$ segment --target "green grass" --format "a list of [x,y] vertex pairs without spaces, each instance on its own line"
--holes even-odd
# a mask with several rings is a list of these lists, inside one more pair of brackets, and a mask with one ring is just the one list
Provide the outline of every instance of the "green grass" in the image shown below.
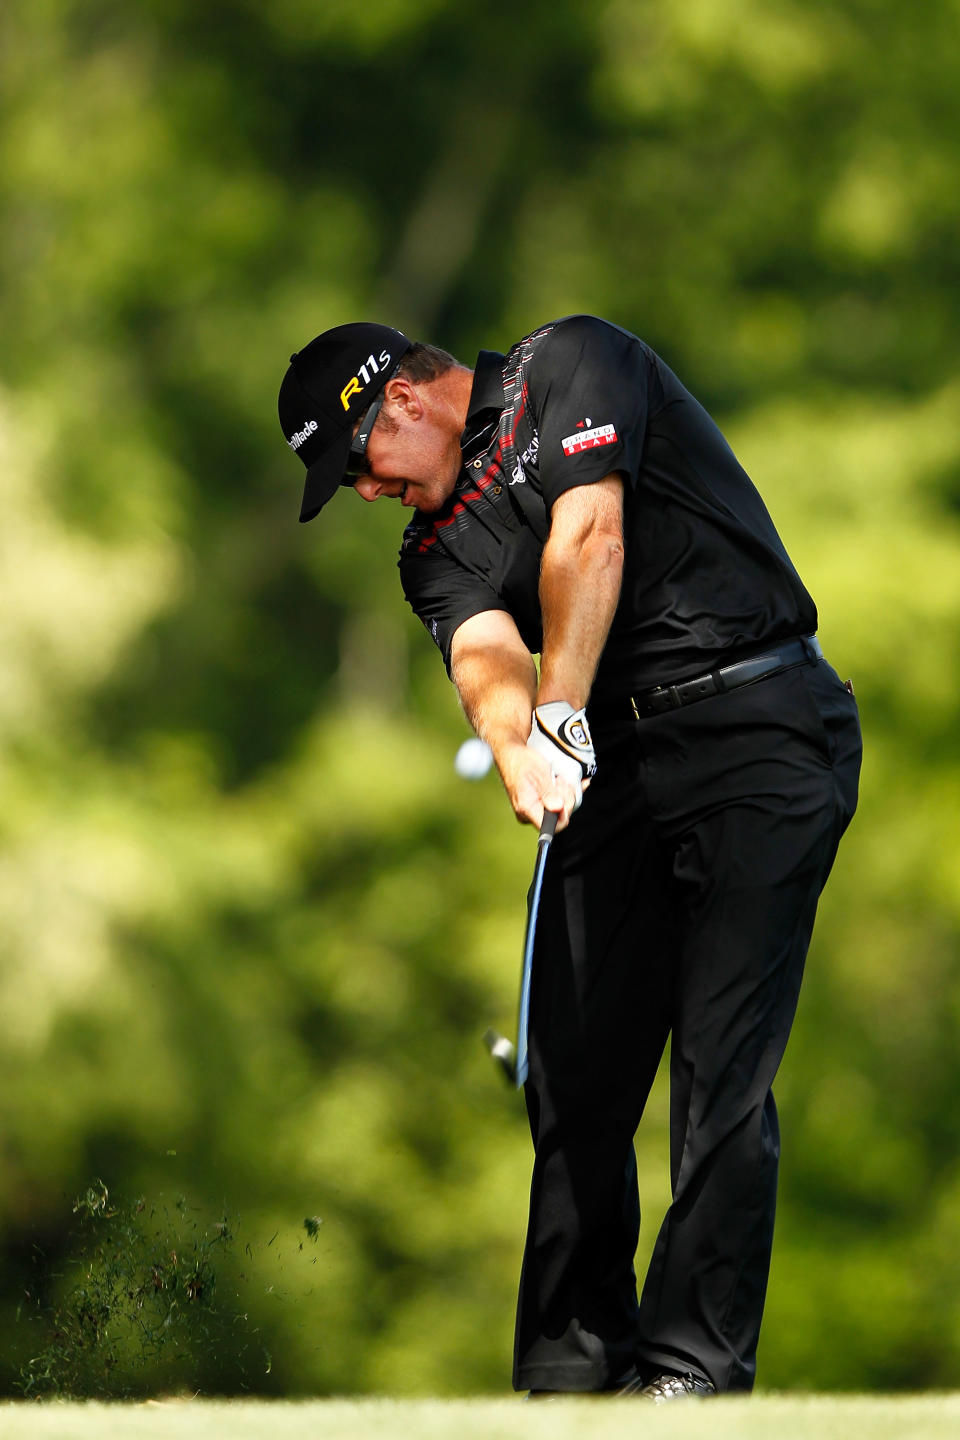
[[526,1404],[517,1399],[468,1401],[346,1400],[299,1402],[216,1401],[185,1399],[140,1403],[17,1402],[0,1404],[0,1434],[4,1440],[201,1440],[368,1440],[552,1440],[638,1440],[642,1435],[674,1440],[831,1440],[953,1440],[960,1434],[960,1394],[896,1397],[763,1396],[652,1406],[645,1402],[580,1399],[546,1404]]

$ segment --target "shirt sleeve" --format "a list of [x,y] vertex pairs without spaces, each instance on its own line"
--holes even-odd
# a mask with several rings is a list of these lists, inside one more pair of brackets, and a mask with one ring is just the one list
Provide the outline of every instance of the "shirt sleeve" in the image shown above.
[[433,549],[423,552],[405,543],[398,562],[404,594],[414,613],[422,622],[440,650],[449,676],[451,671],[451,653],[453,636],[460,625],[473,616],[486,611],[505,609],[504,602],[491,585],[443,552]]
[[557,322],[539,344],[530,362],[529,393],[539,437],[538,461],[541,487],[548,510],[561,493],[578,486],[593,483],[616,471],[633,484],[639,471],[647,419],[650,364],[647,350],[636,337],[614,325],[590,316],[577,316]]

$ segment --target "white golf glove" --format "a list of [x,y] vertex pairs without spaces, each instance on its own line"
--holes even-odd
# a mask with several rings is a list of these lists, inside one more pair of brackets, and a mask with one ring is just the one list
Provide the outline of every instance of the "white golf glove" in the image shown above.
[[596,774],[596,757],[584,709],[576,710],[566,702],[558,701],[540,705],[534,710],[531,734],[527,744],[550,763],[553,776],[563,778],[571,784],[576,796],[574,810],[579,808],[582,798],[582,782]]

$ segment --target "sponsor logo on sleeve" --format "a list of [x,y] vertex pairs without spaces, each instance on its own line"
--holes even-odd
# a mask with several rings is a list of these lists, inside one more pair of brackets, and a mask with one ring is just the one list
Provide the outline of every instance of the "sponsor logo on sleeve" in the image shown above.
[[594,426],[588,416],[587,421],[578,423],[591,428],[579,429],[577,433],[570,435],[561,441],[564,455],[571,456],[590,449],[619,442],[614,423]]

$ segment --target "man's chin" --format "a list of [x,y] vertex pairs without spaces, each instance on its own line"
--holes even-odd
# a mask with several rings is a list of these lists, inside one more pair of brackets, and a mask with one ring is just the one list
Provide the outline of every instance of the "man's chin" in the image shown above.
[[455,480],[446,485],[442,479],[422,486],[415,483],[407,483],[400,499],[404,505],[414,507],[421,513],[429,515],[440,514],[452,500],[455,489]]

